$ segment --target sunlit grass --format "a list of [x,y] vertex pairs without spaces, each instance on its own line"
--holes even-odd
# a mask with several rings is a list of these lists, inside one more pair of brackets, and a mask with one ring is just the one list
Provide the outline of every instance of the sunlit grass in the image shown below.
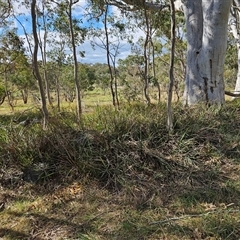
[[[238,101],[228,102],[226,106],[221,108],[199,106],[187,109],[178,104],[174,104],[174,132],[168,133],[166,126],[166,103],[149,105],[139,103],[125,104],[118,110],[113,108],[111,102],[106,106],[97,106],[83,115],[81,126],[75,124],[74,104],[66,103],[59,114],[50,108],[51,116],[48,129],[43,132],[39,123],[23,126],[12,119],[23,120],[27,118],[41,118],[41,110],[27,106],[29,110],[8,115],[1,115],[0,142],[1,189],[0,198],[0,238],[7,239],[112,239],[146,239],[150,240],[165,239],[240,239],[240,203],[239,130],[240,125],[239,106]],[[83,100],[88,98],[93,105],[98,92],[86,94]],[[105,95],[101,100],[108,100]]]

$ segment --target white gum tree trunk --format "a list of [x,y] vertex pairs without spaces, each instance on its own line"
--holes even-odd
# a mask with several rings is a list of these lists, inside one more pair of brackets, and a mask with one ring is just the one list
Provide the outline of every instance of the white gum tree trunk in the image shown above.
[[[239,94],[240,92],[240,44],[238,43],[237,42],[238,57],[238,68],[237,79],[236,81],[234,93]],[[240,37],[239,39],[238,42],[240,39]]]
[[[236,83],[234,93],[239,94],[240,92],[240,44],[238,43],[237,42],[238,57],[238,70]],[[239,39],[238,42],[240,39],[240,37]]]
[[237,78],[236,82],[235,89],[234,93],[239,94],[240,92],[240,0],[234,0],[233,3],[233,7],[231,12],[231,16],[230,25],[232,33],[236,41],[236,43],[238,54],[238,71]]
[[232,0],[184,0],[183,3],[184,12],[186,20],[187,38],[188,43],[187,54],[187,59],[186,80],[184,97],[185,101],[185,104],[190,105],[196,104],[202,102],[209,104],[217,103],[218,104],[224,104],[225,100],[224,91],[224,83],[223,76],[225,57],[227,46],[228,25],[228,21]]

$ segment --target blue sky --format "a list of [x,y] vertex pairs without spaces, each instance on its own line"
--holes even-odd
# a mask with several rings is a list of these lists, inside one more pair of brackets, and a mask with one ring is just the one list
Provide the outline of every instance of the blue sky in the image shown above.
[[[79,61],[83,63],[94,63],[98,62],[102,63],[106,63],[106,51],[98,47],[95,47],[95,51],[92,47],[90,41],[92,39],[86,39],[84,43],[79,46],[77,50],[80,51],[84,51],[85,53],[85,57],[83,58],[78,58]],[[18,13],[18,18],[24,26],[28,33],[31,33],[31,31],[30,10],[26,9],[23,5],[16,5],[14,10]],[[83,18],[83,26],[89,26],[89,23],[83,17],[83,13],[86,6],[86,1],[84,0],[80,0],[76,9],[73,13],[75,16],[79,16]],[[129,44],[127,44],[127,41],[123,39],[120,45],[120,48],[118,58],[124,59],[125,58],[131,53],[131,48]],[[15,20],[15,25],[18,29],[18,34],[24,39],[26,38],[25,37],[23,29],[19,23]],[[112,12],[117,15],[118,14],[119,14],[118,10],[116,8],[112,8]],[[101,26],[97,23],[94,23],[95,27],[98,25],[99,28]],[[28,47],[28,45],[26,41],[25,42],[25,46]],[[67,50],[67,52],[69,52],[70,53],[71,52]],[[57,35],[56,38],[58,37]]]

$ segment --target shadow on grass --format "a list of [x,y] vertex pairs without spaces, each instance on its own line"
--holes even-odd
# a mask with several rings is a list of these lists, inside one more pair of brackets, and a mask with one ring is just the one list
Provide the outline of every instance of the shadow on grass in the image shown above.
[[[236,130],[240,127],[238,115],[223,112],[215,114],[211,113],[203,118],[199,118],[199,114],[189,116],[184,109],[183,116],[176,125],[179,129],[172,135],[166,132],[165,124],[157,121],[150,122],[149,127],[141,117],[137,123],[135,116],[131,116],[130,120],[124,116],[113,116],[112,128],[107,121],[108,131],[103,132],[84,130],[80,131],[57,121],[48,132],[25,135],[25,145],[20,145],[23,136],[17,133],[18,139],[13,135],[11,144],[8,149],[8,153],[12,154],[12,160],[18,162],[33,160],[33,164],[29,164],[30,168],[26,179],[30,179],[32,185],[27,191],[22,193],[26,198],[14,197],[7,201],[32,201],[36,198],[43,198],[48,195],[53,195],[61,186],[68,187],[75,181],[81,181],[78,176],[89,177],[89,182],[84,183],[89,187],[91,181],[96,181],[99,188],[109,192],[105,200],[94,194],[95,202],[100,200],[99,204],[91,209],[90,216],[105,207],[108,215],[108,205],[114,204],[121,209],[121,213],[128,209],[139,211],[136,218],[130,215],[126,218],[122,217],[119,221],[114,223],[116,229],[105,231],[99,227],[111,228],[110,220],[105,220],[99,216],[86,219],[88,215],[87,210],[82,213],[80,208],[70,211],[73,201],[92,203],[88,197],[76,199],[75,197],[64,199],[64,194],[57,197],[57,204],[53,201],[52,205],[45,213],[35,210],[27,211],[23,208],[20,213],[9,209],[8,213],[13,217],[20,218],[29,218],[29,224],[33,232],[44,235],[48,233],[56,236],[56,232],[64,230],[66,235],[75,237],[79,235],[88,235],[92,232],[100,235],[107,239],[146,239],[153,236],[157,239],[165,234],[182,237],[188,236],[198,239],[217,236],[222,238],[235,239],[239,237],[237,230],[239,225],[224,219],[220,223],[222,216],[215,216],[211,218],[202,218],[199,222],[202,229],[197,232],[198,225],[177,223],[166,225],[162,227],[150,227],[146,218],[151,216],[144,216],[145,220],[140,225],[139,220],[146,210],[165,208],[170,216],[189,214],[200,214],[206,210],[203,204],[211,204],[216,208],[230,205],[234,208],[239,208],[240,190],[240,169],[236,165],[240,153],[239,134]],[[33,169],[35,162],[49,164],[57,174],[52,174],[51,169],[42,169],[45,174],[40,182],[36,181],[39,175],[39,171]],[[1,229],[9,236],[20,234],[6,227]],[[214,225],[214,221],[219,223],[223,228],[222,234],[218,235],[219,228]],[[73,168],[76,172],[70,177],[69,173]],[[110,116],[110,114],[101,112],[101,116]],[[11,185],[11,182],[6,182],[5,188]],[[206,219],[211,228],[205,225]],[[28,192],[33,195],[28,198]],[[73,217],[83,214],[78,218]],[[107,221],[103,225],[102,221]],[[26,184],[23,180],[22,185]],[[22,233],[23,240],[25,235]]]
[[220,187],[199,187],[194,189],[188,188],[185,189],[180,195],[176,196],[174,196],[178,198],[183,200],[181,201],[187,205],[194,205],[200,203],[211,203],[216,204],[225,203],[226,205],[231,203],[232,204],[234,203],[235,206],[239,206],[239,202],[238,200],[240,197],[240,193],[239,189],[237,189],[229,187],[224,187],[218,186]]
[[28,213],[22,213],[11,211],[7,212],[11,217],[19,220],[24,218],[28,219],[28,223],[26,227],[21,230],[23,231],[16,231],[12,229],[8,228],[0,228],[0,237],[6,237],[12,239],[40,239],[61,239],[65,238],[70,239],[75,239],[75,237],[82,234],[86,234],[90,232],[94,229],[94,220],[85,221],[85,222],[77,224],[71,221],[71,217],[62,218],[58,217],[51,217],[45,216],[48,214]]
[[[20,239],[25,240],[29,239],[29,235],[27,234],[22,233],[24,232],[15,231],[11,229],[5,228],[1,228],[0,226],[0,236],[1,238],[6,237],[8,237],[8,239]],[[35,238],[36,240],[40,240],[40,238]]]

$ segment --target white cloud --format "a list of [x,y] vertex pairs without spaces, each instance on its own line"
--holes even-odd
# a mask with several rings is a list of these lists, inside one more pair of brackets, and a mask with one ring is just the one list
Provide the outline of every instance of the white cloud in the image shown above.
[[85,0],[81,0],[76,4],[74,6],[74,10],[73,14],[80,14],[84,12],[85,10],[86,4],[87,6],[87,1]]
[[[90,40],[87,39],[84,43],[77,48],[78,51],[84,51],[85,53],[85,57],[83,58],[78,58],[80,62],[87,63],[106,63],[107,61],[106,56],[106,52],[105,50],[98,47],[94,50],[91,45]],[[22,23],[29,33],[31,33],[31,25],[30,21],[26,22],[24,19],[27,17],[30,17],[30,10],[25,7],[23,3],[24,1],[22,0],[18,5],[15,0],[14,2],[14,8],[16,13],[18,14],[22,14],[26,15],[18,18],[22,21]],[[127,57],[131,52],[131,50],[130,46],[127,42],[127,39],[123,39],[120,43],[119,55],[117,57],[117,61],[119,58],[123,59]],[[74,15],[77,16],[81,16],[83,13],[85,9],[86,3],[87,5],[87,0],[80,0],[75,6]],[[15,20],[15,25],[20,29],[19,33],[24,41],[25,42],[24,46],[28,49],[29,47],[28,43],[27,43],[25,35],[23,33],[22,27]],[[140,38],[138,37],[143,36],[143,33],[140,29],[134,33],[132,33],[133,35],[133,41],[135,42]],[[118,18],[121,16],[120,10],[115,7],[112,7],[113,14]],[[55,34],[54,38],[56,39],[60,38],[59,34]],[[110,40],[112,41],[117,40],[118,42],[118,40],[114,38]],[[43,32],[41,31],[40,35],[43,36]],[[67,49],[67,52],[69,52],[69,49]],[[39,56],[40,58],[40,54],[39,52]]]
[[[24,14],[29,16],[30,14],[30,5],[29,5],[26,7],[25,1],[21,0],[22,1],[13,1],[13,5],[14,13],[17,15]],[[87,4],[87,0],[79,0],[79,2],[78,3],[74,5],[74,12],[72,13],[76,14],[83,13],[84,9],[85,8]],[[56,6],[56,3],[51,3],[52,7]],[[38,6],[41,2],[39,0],[39,2],[37,1]],[[57,0],[56,1],[57,3]]]
[[[105,50],[98,47],[95,48],[95,51],[92,47],[90,43],[90,41],[87,41],[80,46],[78,48],[79,51],[85,51],[85,57],[78,60],[81,62],[86,63],[98,63],[96,62],[103,63],[107,63],[106,51]],[[121,59],[119,58],[123,59],[127,57],[130,53],[130,45],[122,44],[122,45],[119,50],[119,54],[117,55],[116,60]]]
[[16,1],[13,1],[13,9],[15,14],[17,15],[22,14],[26,15],[30,15],[30,9],[26,8],[26,4],[25,6],[24,1],[18,1],[20,2]]

